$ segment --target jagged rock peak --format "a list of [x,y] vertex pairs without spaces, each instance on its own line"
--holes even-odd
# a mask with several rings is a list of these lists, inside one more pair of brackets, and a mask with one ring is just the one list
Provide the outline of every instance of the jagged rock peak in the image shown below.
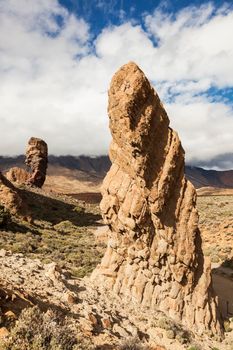
[[28,183],[34,186],[38,187],[42,187],[46,178],[46,173],[48,161],[48,148],[46,142],[41,139],[33,137],[32,136],[28,142],[28,144],[26,152],[26,165],[30,168],[32,173],[28,180]]
[[6,174],[7,179],[12,182],[18,184],[25,184],[41,188],[46,180],[46,176],[48,161],[48,148],[46,142],[39,138],[31,137],[28,142],[26,153],[25,165],[28,167],[30,171],[27,171],[23,169],[18,167],[14,167],[10,169]]
[[198,224],[198,214],[196,208],[196,193],[194,188],[184,175],[184,152],[177,133],[170,128],[167,114],[157,94],[143,73],[135,63],[131,62],[122,67],[113,77],[110,85],[108,111],[113,141],[110,148],[111,168],[104,180],[102,190],[103,198],[101,204],[102,215],[109,228],[108,248],[100,264],[92,274],[92,279],[107,286],[123,298],[164,312],[173,319],[200,334],[210,331],[214,333],[221,333],[221,325],[219,319],[216,301],[212,294],[212,288],[209,262],[204,261]]

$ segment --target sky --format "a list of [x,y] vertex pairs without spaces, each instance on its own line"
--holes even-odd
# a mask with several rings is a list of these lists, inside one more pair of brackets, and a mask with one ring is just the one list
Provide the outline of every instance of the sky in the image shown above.
[[186,153],[186,162],[191,165],[217,169],[233,169],[233,1],[195,1],[109,0],[0,0],[0,155],[15,155],[24,153],[27,141],[32,136],[43,138],[48,144],[50,154],[61,155],[98,155],[107,154],[111,137],[108,125],[107,106],[108,98],[107,93],[112,75],[124,64],[130,61],[136,62],[144,72],[159,95],[167,111],[173,128],[178,132]]

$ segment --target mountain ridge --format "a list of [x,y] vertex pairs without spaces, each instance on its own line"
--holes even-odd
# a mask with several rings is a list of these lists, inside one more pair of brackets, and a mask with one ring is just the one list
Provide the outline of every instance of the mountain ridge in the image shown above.
[[[59,156],[49,155],[48,160],[49,160],[48,175],[55,175],[54,173],[59,166],[59,169],[60,174],[63,170],[68,169],[76,171],[77,170],[83,173],[86,173],[88,177],[92,175],[100,179],[104,177],[111,165],[110,158],[106,155],[98,156],[94,157],[82,155],[80,156],[71,156],[73,155]],[[186,165],[185,168],[186,177],[191,181],[196,188],[205,187],[233,188],[233,170],[225,170],[221,171],[215,170],[207,170],[197,166]],[[14,157],[0,156],[0,168],[3,172],[7,171],[12,167],[17,166],[21,168],[26,168],[24,163],[25,155],[20,155]],[[76,172],[72,175],[72,172],[69,172],[69,176],[78,176]]]

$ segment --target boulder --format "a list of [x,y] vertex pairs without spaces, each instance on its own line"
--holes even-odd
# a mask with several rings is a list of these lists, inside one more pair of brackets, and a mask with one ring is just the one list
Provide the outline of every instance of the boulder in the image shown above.
[[9,181],[19,185],[27,183],[31,175],[25,170],[21,168],[17,167],[12,167],[14,168],[10,168],[8,172],[5,174],[7,178]]
[[28,214],[28,212],[27,207],[23,200],[21,195],[18,189],[16,189],[12,183],[0,172],[0,205],[9,211],[11,214],[16,215],[25,216],[25,218]]

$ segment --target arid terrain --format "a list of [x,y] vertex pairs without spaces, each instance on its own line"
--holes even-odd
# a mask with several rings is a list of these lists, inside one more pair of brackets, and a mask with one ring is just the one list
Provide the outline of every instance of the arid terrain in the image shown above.
[[[146,320],[143,310],[141,315],[136,315],[136,311],[130,310],[130,318],[128,306],[121,305],[121,315],[115,313],[113,304],[108,304],[113,296],[106,294],[106,300],[102,299],[99,311],[97,307],[98,291],[91,290],[87,281],[78,279],[89,275],[100,261],[106,246],[106,231],[101,218],[98,204],[91,204],[49,191],[24,188],[22,190],[29,201],[33,219],[32,224],[13,217],[5,227],[1,227],[0,244],[1,277],[2,323],[0,331],[0,336],[4,337],[20,316],[19,329],[15,330],[14,341],[23,334],[21,323],[31,322],[34,317],[43,317],[38,309],[20,317],[21,310],[28,306],[38,305],[44,311],[48,309],[63,312],[72,309],[74,314],[79,313],[78,322],[69,316],[67,325],[57,325],[58,329],[75,328],[79,342],[76,349],[121,349],[140,349],[171,349],[204,349],[202,343],[180,329],[162,314],[158,313],[156,317],[148,314]],[[203,243],[205,255],[211,257],[213,269],[213,278],[215,291],[221,299],[221,306],[224,314],[228,306],[228,320],[232,312],[232,305],[233,271],[229,262],[231,261],[233,196],[208,196],[198,196],[198,205]],[[233,325],[227,320],[226,325],[228,331],[224,342],[220,344],[214,340],[209,343],[210,349],[232,349],[233,341],[233,335],[230,330]],[[89,300],[88,305],[79,304],[78,299],[87,297],[87,293]],[[150,335],[150,343],[161,345],[149,347],[146,334]],[[51,322],[48,316],[45,322]],[[120,317],[125,321],[118,322]],[[127,347],[134,344],[134,348]],[[54,323],[54,314],[51,317]],[[36,280],[41,281],[37,285]],[[111,310],[111,318],[108,311]],[[76,326],[71,326],[75,322]]]
[[[83,184],[90,182],[91,187],[95,186],[95,183],[98,187],[99,182],[103,179],[109,169],[111,164],[108,156],[96,156],[98,157],[82,156],[77,157],[66,155],[68,156],[57,156],[49,155],[48,160],[48,168],[47,175],[50,177],[46,179],[46,185],[54,190],[59,189],[59,191],[66,192],[70,190],[70,182],[66,185],[67,179],[74,180],[80,180],[81,183],[77,182],[72,182],[73,192],[80,192],[83,188]],[[233,189],[233,170],[220,171],[203,169],[199,167],[186,165],[185,170],[186,175],[196,188],[211,187],[221,189]],[[14,167],[19,167],[25,169],[25,155],[13,157],[0,157],[0,169],[5,172]],[[94,188],[90,188],[89,191],[94,191]],[[86,188],[88,191],[88,186]]]
[[231,194],[231,190],[226,190],[224,195],[220,194],[218,195],[216,190],[212,190],[212,194],[198,196],[197,204],[200,217],[200,221],[199,228],[200,226],[203,242],[203,249],[205,256],[210,257],[212,265],[212,273],[215,290],[220,299],[220,302],[223,314],[226,316],[227,314],[233,316],[233,295],[232,291],[233,285],[233,247],[232,243],[233,239],[233,195]]
[[0,350],[186,350],[233,350],[233,253],[232,249],[233,217],[232,171],[224,172],[209,171],[198,168],[185,169],[185,154],[178,135],[169,125],[169,118],[157,94],[140,68],[134,62],[128,62],[114,75],[109,90],[109,112],[110,128],[113,138],[109,152],[112,165],[109,170],[109,158],[68,157],[72,165],[66,166],[67,157],[62,157],[61,164],[48,164],[48,147],[44,140],[33,137],[28,142],[25,162],[27,167],[11,160],[1,158],[0,191]]

